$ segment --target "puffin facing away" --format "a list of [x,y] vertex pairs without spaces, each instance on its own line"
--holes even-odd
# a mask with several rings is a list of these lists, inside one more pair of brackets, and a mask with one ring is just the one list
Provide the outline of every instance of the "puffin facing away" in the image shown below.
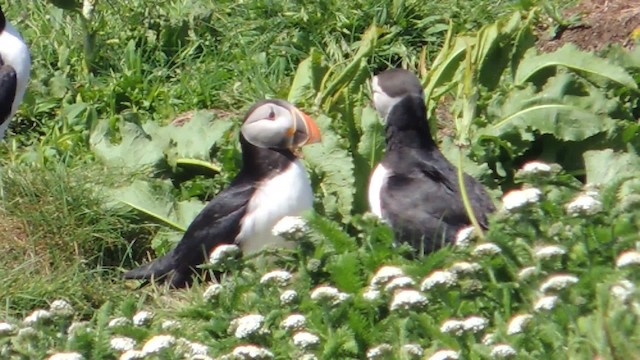
[[[423,89],[417,77],[411,72],[401,69],[391,69],[383,72],[372,78],[373,103],[384,122],[386,147],[382,161],[376,167],[370,178],[368,193],[369,204],[372,212],[385,221],[392,227],[396,241],[409,244],[422,253],[426,254],[454,241],[458,230],[469,225],[470,221],[464,208],[459,188],[457,169],[441,153],[432,138],[427,120]],[[464,173],[464,181],[472,208],[478,221],[482,227],[487,228],[487,215],[496,209],[481,183]]]
[[194,274],[199,273],[197,266],[204,263],[213,249],[222,244],[237,244],[245,255],[259,250],[266,246],[285,246],[283,239],[272,235],[271,231],[274,225],[285,216],[296,216],[312,208],[313,195],[309,179],[303,166],[294,153],[300,146],[321,141],[317,125],[309,116],[284,100],[264,100],[252,105],[243,121],[239,135],[242,154],[242,168],[227,188],[210,201],[189,226],[177,246],[168,253],[152,262],[125,273],[124,279],[143,279],[169,283],[171,287],[180,288],[190,285]]
[[31,62],[29,50],[20,35],[6,19],[1,7],[0,8],[0,139],[4,138],[4,135],[14,114],[22,101],[30,74]]

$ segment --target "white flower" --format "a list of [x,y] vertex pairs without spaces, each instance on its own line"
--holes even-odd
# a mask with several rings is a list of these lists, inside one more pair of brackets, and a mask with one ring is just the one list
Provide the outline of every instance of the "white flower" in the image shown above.
[[285,329],[288,330],[294,330],[303,328],[305,326],[306,320],[305,316],[300,314],[291,314],[281,322],[280,326]]
[[566,205],[566,209],[568,214],[573,215],[592,215],[597,213],[602,210],[602,203],[598,200],[592,196],[586,194],[582,194],[575,198],[573,201]]
[[264,316],[257,314],[250,314],[233,320],[230,325],[229,331],[234,332],[235,338],[243,339],[255,334],[260,331],[264,323]]
[[620,268],[625,267],[632,265],[640,265],[640,252],[632,250],[631,250],[621,253],[616,260],[616,267]]
[[544,175],[550,173],[552,170],[551,166],[545,163],[536,161],[530,161],[523,166],[519,172],[523,175],[539,175],[537,174]]
[[393,311],[400,309],[404,309],[405,310],[413,308],[418,308],[423,306],[427,304],[428,302],[426,297],[418,291],[414,290],[405,290],[397,290],[394,295],[389,308]]
[[28,338],[35,337],[38,333],[34,328],[30,327],[25,327],[18,330],[17,338]]
[[421,286],[421,290],[424,291],[430,290],[432,288],[437,286],[448,287],[454,286],[457,282],[457,275],[452,272],[444,270],[436,270],[429,275],[422,281]]
[[462,228],[458,231],[456,236],[455,245],[461,247],[468,247],[473,237],[474,229],[475,231],[474,226],[467,226],[463,228]]
[[404,276],[404,272],[399,267],[391,266],[383,266],[378,269],[376,273],[372,278],[370,282],[371,285],[377,287],[384,285],[393,279],[397,277]]
[[50,307],[50,311],[52,315],[65,317],[70,316],[74,314],[74,309],[67,301],[59,299],[51,303]]
[[154,315],[152,312],[143,310],[138,312],[132,318],[134,327],[135,326],[144,326],[148,325],[151,321],[153,319]]
[[[200,354],[196,354],[194,355],[190,355],[189,360],[213,360],[215,359],[206,355]],[[222,357],[218,359],[222,359],[225,357]]]
[[142,352],[146,354],[155,354],[167,349],[173,346],[176,342],[175,337],[170,335],[156,335],[150,339],[143,345]]
[[132,360],[143,359],[146,357],[146,353],[142,351],[136,350],[128,350],[121,355],[119,359],[122,360]]
[[74,352],[68,352],[64,353],[57,353],[49,357],[48,360],[83,360],[84,358],[80,353]]
[[132,322],[130,320],[124,317],[118,317],[109,321],[108,326],[110,328],[127,326]]
[[293,303],[297,300],[298,296],[297,292],[294,290],[289,289],[282,292],[280,296],[280,301],[282,305],[288,305]]
[[550,290],[561,290],[569,286],[578,282],[578,278],[572,275],[560,274],[558,275],[553,275],[548,278],[542,284],[539,289],[540,291],[544,293]]
[[24,324],[30,326],[49,320],[52,316],[50,312],[46,310],[39,309],[34,311],[23,320]]
[[449,271],[455,274],[472,274],[482,269],[481,265],[464,261],[460,261],[453,264],[453,265],[449,267]]
[[510,320],[508,324],[507,333],[509,335],[514,335],[520,333],[522,333],[527,325],[533,317],[529,314],[520,314],[513,316]]
[[423,353],[423,349],[422,348],[419,344],[414,344],[410,343],[402,346],[402,352],[406,354],[410,357],[422,357]]
[[626,302],[629,298],[635,291],[635,287],[633,283],[626,279],[618,282],[611,287],[611,294],[617,299],[622,302]]
[[15,333],[16,329],[16,327],[9,323],[3,322],[1,323],[0,324],[0,337],[5,336],[11,335]]
[[468,331],[473,333],[477,333],[483,330],[487,327],[489,323],[488,320],[482,317],[476,316],[470,316],[463,320],[463,327],[465,331]]
[[206,290],[204,291],[203,295],[203,299],[208,302],[212,302],[222,291],[222,285],[216,283],[208,286]]
[[440,350],[435,353],[428,358],[428,360],[458,360],[460,355],[459,352],[451,350],[445,349],[444,350]]
[[234,349],[232,353],[235,357],[239,357],[242,359],[271,359],[275,356],[270,351],[264,348],[259,347],[255,345],[241,345],[243,346],[238,346]]
[[205,345],[196,342],[192,342],[186,341],[186,343],[185,344],[188,350],[188,356],[189,354],[191,360],[193,360],[194,355],[195,356],[202,355],[206,356],[208,353],[208,347]]
[[488,333],[484,335],[481,341],[483,345],[488,346],[495,344],[496,338],[496,337],[495,333]]
[[171,330],[176,329],[180,327],[180,323],[174,320],[164,320],[161,324],[161,329],[166,330]]
[[372,348],[368,349],[366,355],[368,360],[383,358],[384,356],[389,354],[392,350],[392,346],[388,344],[384,343],[379,345]]
[[516,210],[525,206],[526,205],[536,203],[540,200],[542,193],[539,189],[535,188],[526,188],[528,189],[517,190],[513,190],[506,194],[502,199],[503,203],[503,208],[508,211]]
[[558,300],[558,296],[544,296],[540,298],[539,298],[534,305],[534,310],[538,312],[544,311],[548,311],[552,310],[555,306]]
[[385,291],[391,293],[396,290],[399,289],[406,288],[410,288],[414,286],[415,285],[415,281],[409,277],[407,276],[402,276],[393,279],[389,282],[387,284],[385,287]]
[[490,355],[495,358],[506,358],[515,356],[517,353],[515,349],[509,345],[505,344],[496,344],[492,349]]
[[472,251],[472,255],[477,256],[490,256],[495,255],[501,253],[501,248],[497,245],[493,243],[484,243],[476,246]]
[[464,321],[456,319],[450,319],[448,320],[447,320],[441,325],[440,330],[443,333],[447,333],[455,335],[460,335],[463,333],[465,329],[465,325]]
[[210,259],[209,260],[211,264],[218,266],[222,266],[229,261],[234,259],[239,256],[241,252],[239,247],[237,245],[229,244],[224,244],[218,246],[214,249],[210,255]]
[[524,268],[519,271],[517,275],[519,280],[523,281],[528,279],[533,276],[537,273],[537,269],[533,266],[529,266]]
[[136,341],[134,339],[127,337],[115,337],[110,340],[110,346],[112,350],[120,352],[123,352],[134,349],[136,345]]
[[76,322],[72,322],[70,326],[68,327],[67,332],[70,336],[73,336],[76,332],[83,331],[87,331],[88,328],[90,332],[89,323],[86,321],[80,321]]
[[283,270],[274,270],[262,276],[260,280],[260,284],[264,284],[272,282],[279,286],[286,286],[292,277],[291,273],[287,271]]
[[331,286],[318,286],[312,291],[311,295],[311,299],[317,302],[329,302],[334,305],[336,305],[344,301],[349,298],[348,294],[341,292],[336,288]]
[[302,349],[307,349],[315,346],[320,343],[320,338],[314,334],[306,331],[297,331],[293,336],[293,341],[294,345]]
[[318,360],[318,358],[313,354],[311,354],[307,353],[309,354],[303,354],[298,358],[301,360]]
[[546,246],[540,247],[535,250],[534,256],[538,259],[547,259],[558,256],[562,256],[562,255],[566,254],[566,250],[563,247],[555,245],[550,245]]
[[302,236],[308,230],[307,225],[304,219],[300,217],[296,216],[286,216],[277,222],[272,229],[272,235],[277,236],[283,237],[286,239],[294,240]]
[[381,294],[381,292],[375,288],[370,286],[369,286],[365,288],[365,290],[362,295],[364,299],[371,302],[375,301],[380,298]]

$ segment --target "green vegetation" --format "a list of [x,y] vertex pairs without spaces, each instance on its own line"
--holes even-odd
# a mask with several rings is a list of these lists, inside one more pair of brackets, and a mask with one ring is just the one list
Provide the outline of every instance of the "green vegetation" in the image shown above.
[[[211,358],[242,351],[241,345],[254,344],[275,358],[427,358],[445,349],[464,359],[511,357],[520,358],[632,358],[640,351],[639,294],[637,287],[640,159],[637,154],[640,107],[640,49],[631,53],[615,46],[593,55],[569,45],[546,55],[535,51],[535,27],[560,13],[547,1],[539,8],[526,1],[333,1],[319,3],[259,1],[233,2],[181,0],[152,5],[141,1],[104,1],[88,13],[75,1],[35,2],[14,0],[5,10],[31,45],[34,66],[29,91],[2,149],[2,238],[0,242],[0,357],[14,359],[44,358],[58,352],[78,352],[88,359],[117,359],[126,347],[146,351],[147,358],[180,358],[203,351],[196,344],[205,344]],[[306,229],[288,235],[301,244],[294,250],[214,266],[230,269],[219,285],[202,284],[181,292],[152,287],[139,290],[119,279],[120,271],[168,250],[204,203],[225,186],[238,170],[237,124],[245,108],[263,97],[287,98],[314,116],[323,132],[323,143],[306,148],[303,155],[315,188],[317,213],[308,217]],[[393,247],[389,229],[366,214],[365,189],[370,170],[383,151],[379,120],[370,105],[367,82],[373,73],[391,66],[405,66],[422,75],[428,99],[428,109],[445,155],[483,181],[502,204],[483,240],[469,234],[463,244],[412,260],[406,247]],[[55,299],[67,300],[72,310]],[[141,310],[153,312],[151,320]]]

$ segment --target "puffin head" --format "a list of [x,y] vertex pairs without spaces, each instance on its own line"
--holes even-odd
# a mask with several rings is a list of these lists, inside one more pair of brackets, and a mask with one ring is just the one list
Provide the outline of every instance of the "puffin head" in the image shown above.
[[408,96],[412,96],[417,97],[424,101],[424,93],[419,80],[412,72],[400,68],[396,69],[391,69],[380,73],[372,78],[371,85],[374,106],[384,121],[386,121],[388,115],[393,107],[399,102]]
[[241,127],[241,134],[251,144],[258,147],[264,148],[287,149],[293,151],[305,145],[320,142],[321,140],[320,132],[315,122],[306,114],[287,101],[276,99],[259,101],[250,108],[245,118]]

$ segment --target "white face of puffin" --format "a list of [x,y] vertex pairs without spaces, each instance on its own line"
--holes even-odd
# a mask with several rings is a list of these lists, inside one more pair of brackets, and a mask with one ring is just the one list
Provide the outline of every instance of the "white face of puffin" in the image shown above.
[[257,107],[248,115],[241,128],[241,131],[247,141],[256,146],[266,148],[277,148],[294,150],[306,144],[316,143],[320,141],[320,133],[318,127],[310,117],[292,105],[282,101],[267,102]]
[[371,82],[371,87],[373,98],[373,102],[376,109],[384,122],[386,121],[386,118],[390,110],[395,104],[401,100],[401,97],[394,98],[386,94],[382,89],[379,84],[379,80],[378,76],[374,76]]
[[373,102],[375,107],[385,124],[388,115],[393,107],[404,98],[408,96],[418,96],[424,99],[424,93],[419,79],[412,73],[406,70],[400,68],[387,70],[373,77],[371,83],[371,87]]

